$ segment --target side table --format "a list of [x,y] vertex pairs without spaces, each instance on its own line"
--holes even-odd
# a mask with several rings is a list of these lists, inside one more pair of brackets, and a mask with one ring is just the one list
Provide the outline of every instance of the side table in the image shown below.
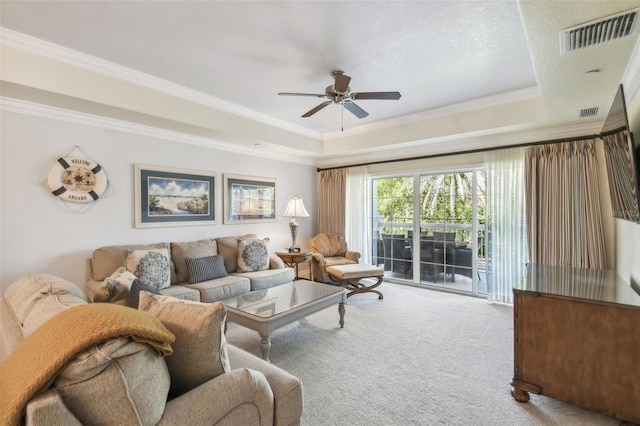
[[[299,279],[298,268],[298,264],[305,262],[310,262],[312,257],[312,252],[310,251],[301,252],[293,253],[288,252],[276,251],[276,255],[281,258],[286,265],[290,267],[295,268],[295,280]],[[309,263],[309,280],[313,281],[311,265]]]

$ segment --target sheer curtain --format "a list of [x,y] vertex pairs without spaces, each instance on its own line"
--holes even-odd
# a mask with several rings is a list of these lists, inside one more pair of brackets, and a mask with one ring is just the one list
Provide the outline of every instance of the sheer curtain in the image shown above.
[[528,246],[532,263],[555,265],[567,265],[585,268],[606,269],[606,259],[598,180],[598,167],[594,140],[581,140],[581,141],[543,145],[528,148],[526,154],[527,210]]
[[341,235],[345,235],[345,212],[346,190],[346,169],[334,169],[320,171],[320,176],[318,196],[318,233],[336,233]]
[[368,204],[369,206],[368,197],[369,191],[367,187],[367,168],[363,166],[361,167],[352,167],[347,170],[346,189],[346,198],[348,201],[345,207],[345,236],[350,250],[361,252],[361,263],[370,264],[370,222]]
[[487,229],[487,265],[488,299],[492,301],[506,303],[513,303],[512,288],[520,282],[525,273],[527,258],[527,247],[525,209],[525,195],[524,164],[525,152],[524,148],[514,148],[487,152],[486,157],[486,207]]

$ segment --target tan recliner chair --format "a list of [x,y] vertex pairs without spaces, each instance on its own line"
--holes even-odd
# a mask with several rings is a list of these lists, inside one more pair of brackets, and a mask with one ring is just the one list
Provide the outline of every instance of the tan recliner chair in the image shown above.
[[328,283],[330,280],[326,271],[327,267],[339,265],[351,264],[355,264],[359,263],[360,253],[355,251],[349,251],[345,238],[339,234],[331,233],[319,234],[311,239],[308,244],[309,248],[312,252],[312,259],[311,263],[313,280],[319,282]]

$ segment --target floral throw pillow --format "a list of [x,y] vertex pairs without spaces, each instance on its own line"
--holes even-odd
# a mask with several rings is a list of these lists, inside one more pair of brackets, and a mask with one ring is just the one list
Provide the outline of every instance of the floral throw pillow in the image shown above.
[[238,239],[238,268],[237,272],[250,272],[269,269],[269,253],[268,246],[269,238],[264,238],[262,239]]
[[164,248],[156,248],[158,249],[138,250],[125,250],[124,252],[126,269],[135,275],[143,286],[158,290],[168,288],[171,284],[170,263],[168,249]]

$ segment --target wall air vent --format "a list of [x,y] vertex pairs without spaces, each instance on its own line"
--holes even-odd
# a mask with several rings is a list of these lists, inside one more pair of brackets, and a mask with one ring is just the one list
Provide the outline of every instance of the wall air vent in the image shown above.
[[600,19],[571,28],[560,31],[561,50],[561,54],[565,54],[593,46],[628,37],[637,34],[640,27],[638,24],[638,14],[640,7],[632,10]]
[[586,108],[578,110],[578,117],[581,118],[585,118],[590,117],[597,116],[599,111],[599,107],[593,107],[589,108]]

